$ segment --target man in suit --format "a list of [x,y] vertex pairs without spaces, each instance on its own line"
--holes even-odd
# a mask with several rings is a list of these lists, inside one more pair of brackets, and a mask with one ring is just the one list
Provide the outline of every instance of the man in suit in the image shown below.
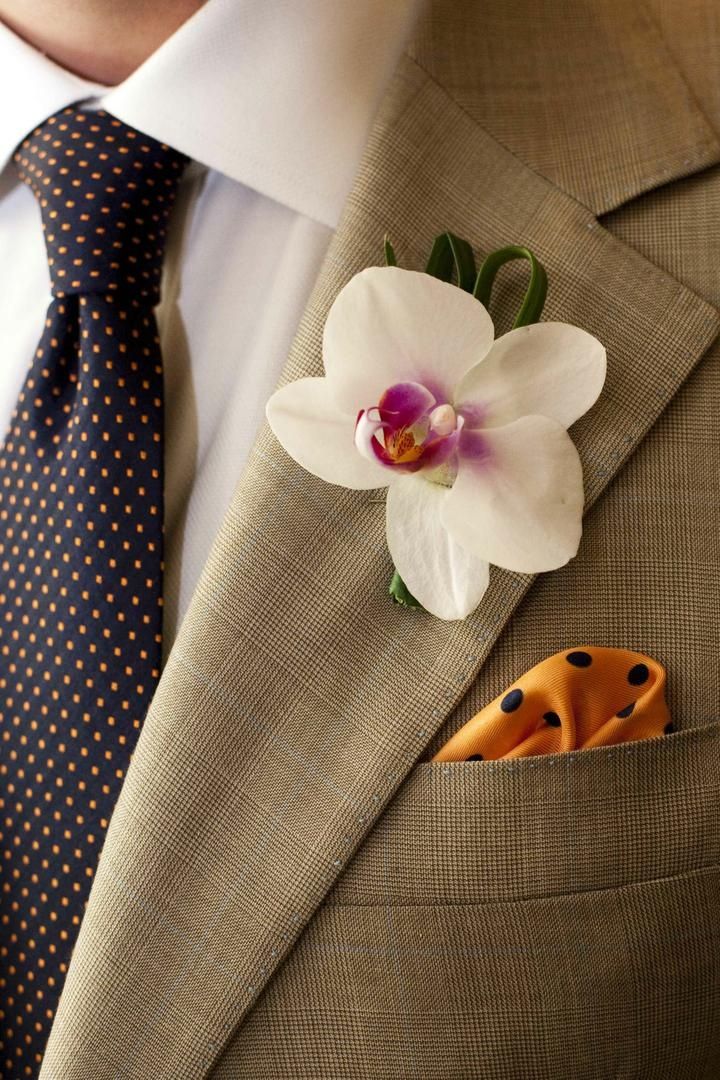
[[[0,15],[18,31],[7,51],[8,152],[48,116],[79,100],[99,104],[129,129],[189,157],[169,232],[158,324],[165,375],[166,659],[127,772],[122,764],[97,874],[85,844],[78,865],[95,877],[42,1064],[42,1078],[437,1077],[715,1077],[720,1070],[717,847],[720,768],[717,496],[720,296],[715,237],[720,201],[720,105],[712,73],[720,35],[712,5],[620,2],[479,3],[433,0],[415,20],[414,6],[353,5],[353,12],[307,3],[260,15],[259,5],[211,0],[186,22],[192,5],[156,9],[149,57],[120,49],[75,48],[81,32],[55,52],[20,4],[0,3]],[[596,407],[572,429],[584,465],[587,512],[580,555],[565,568],[537,579],[496,570],[481,605],[467,620],[449,623],[389,603],[383,507],[372,494],[331,487],[300,470],[256,419],[280,369],[271,368],[300,320],[282,379],[321,374],[322,324],[339,290],[356,272],[379,262],[383,233],[390,232],[402,265],[421,269],[431,237],[446,229],[466,237],[480,255],[512,242],[529,246],[549,270],[547,317],[585,327],[608,347],[607,387]],[[433,763],[432,754],[481,707],[547,654],[580,644],[638,648],[666,663],[675,733],[667,738],[514,762]],[[47,301],[47,270],[33,195],[5,173],[0,207],[5,355],[32,355]],[[43,951],[54,930],[29,882],[27,896],[8,888],[14,968]],[[3,809],[20,839],[50,776],[70,784],[75,751],[59,750],[32,781],[15,775]],[[39,966],[4,1010],[22,1059],[25,1005],[39,988]],[[491,313],[503,330],[524,283],[511,273]],[[77,4],[94,41],[110,6]],[[38,141],[23,150],[37,185]],[[27,919],[46,928],[30,946]],[[7,386],[8,416],[23,382]],[[60,62],[47,69],[32,42]]]

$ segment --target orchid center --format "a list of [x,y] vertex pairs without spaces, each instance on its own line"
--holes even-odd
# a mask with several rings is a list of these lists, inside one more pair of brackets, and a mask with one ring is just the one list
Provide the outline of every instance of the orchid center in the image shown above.
[[457,444],[463,421],[450,402],[439,400],[435,393],[421,383],[397,383],[385,391],[376,405],[371,405],[359,413],[355,431],[355,445],[362,455],[387,467],[402,471],[434,470],[449,463],[456,454]]

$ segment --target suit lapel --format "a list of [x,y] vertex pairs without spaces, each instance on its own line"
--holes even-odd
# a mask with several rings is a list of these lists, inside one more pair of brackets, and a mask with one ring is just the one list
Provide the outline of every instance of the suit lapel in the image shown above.
[[[154,700],[114,816],[46,1056],[43,1077],[197,1077],[207,1075],[223,1047],[427,744],[472,681],[531,579],[497,571],[480,609],[465,622],[449,624],[390,605],[385,591],[391,568],[384,541],[384,507],[372,493],[345,492],[302,473],[265,430],[241,481]],[[390,230],[404,265],[421,266],[431,238],[446,227],[470,239],[479,254],[515,240],[534,248],[549,270],[551,288],[546,316],[583,325],[607,344],[610,360],[609,382],[599,404],[573,431],[584,461],[588,500],[595,501],[718,333],[718,313],[671,278],[610,237],[583,207],[533,172],[482,130],[412,62],[403,62],[378,119],[362,169],[287,365],[285,379],[321,372],[320,336],[328,309],[341,286],[361,268],[379,261],[383,232]],[[512,273],[497,306],[501,322],[514,302]]]
[[[451,0],[428,0],[413,50],[420,64],[466,108],[470,116],[535,170],[600,215],[643,193],[718,162],[719,140],[709,120],[718,120],[715,63],[718,27],[712,20],[712,5],[704,2],[679,4],[656,0],[641,4],[618,0],[594,0],[590,3],[536,2],[529,0],[506,0],[470,5]],[[672,56],[679,56],[691,78],[691,87]]]

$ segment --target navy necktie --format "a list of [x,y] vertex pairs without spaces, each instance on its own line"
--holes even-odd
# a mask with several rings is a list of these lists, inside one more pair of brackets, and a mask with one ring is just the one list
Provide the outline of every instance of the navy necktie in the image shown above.
[[161,652],[163,525],[163,374],[154,307],[158,303],[167,221],[186,159],[105,113],[69,108],[48,119],[20,145],[13,161],[39,201],[53,293],[43,334],[0,454],[0,838],[2,889],[0,896],[0,1061],[4,1080],[36,1076],[83,913],[106,828],[159,673]]

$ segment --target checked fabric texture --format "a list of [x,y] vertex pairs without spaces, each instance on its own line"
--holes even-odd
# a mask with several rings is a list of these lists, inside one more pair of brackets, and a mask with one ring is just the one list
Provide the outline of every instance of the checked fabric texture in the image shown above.
[[53,293],[44,330],[0,455],[0,726],[2,737],[0,850],[2,854],[0,981],[2,1067],[4,1080],[36,1076],[112,809],[160,671],[163,532],[163,373],[154,309],[159,299],[166,226],[186,159],[105,113],[70,108],[50,118],[21,144],[13,158],[22,180],[29,185],[40,203]]

